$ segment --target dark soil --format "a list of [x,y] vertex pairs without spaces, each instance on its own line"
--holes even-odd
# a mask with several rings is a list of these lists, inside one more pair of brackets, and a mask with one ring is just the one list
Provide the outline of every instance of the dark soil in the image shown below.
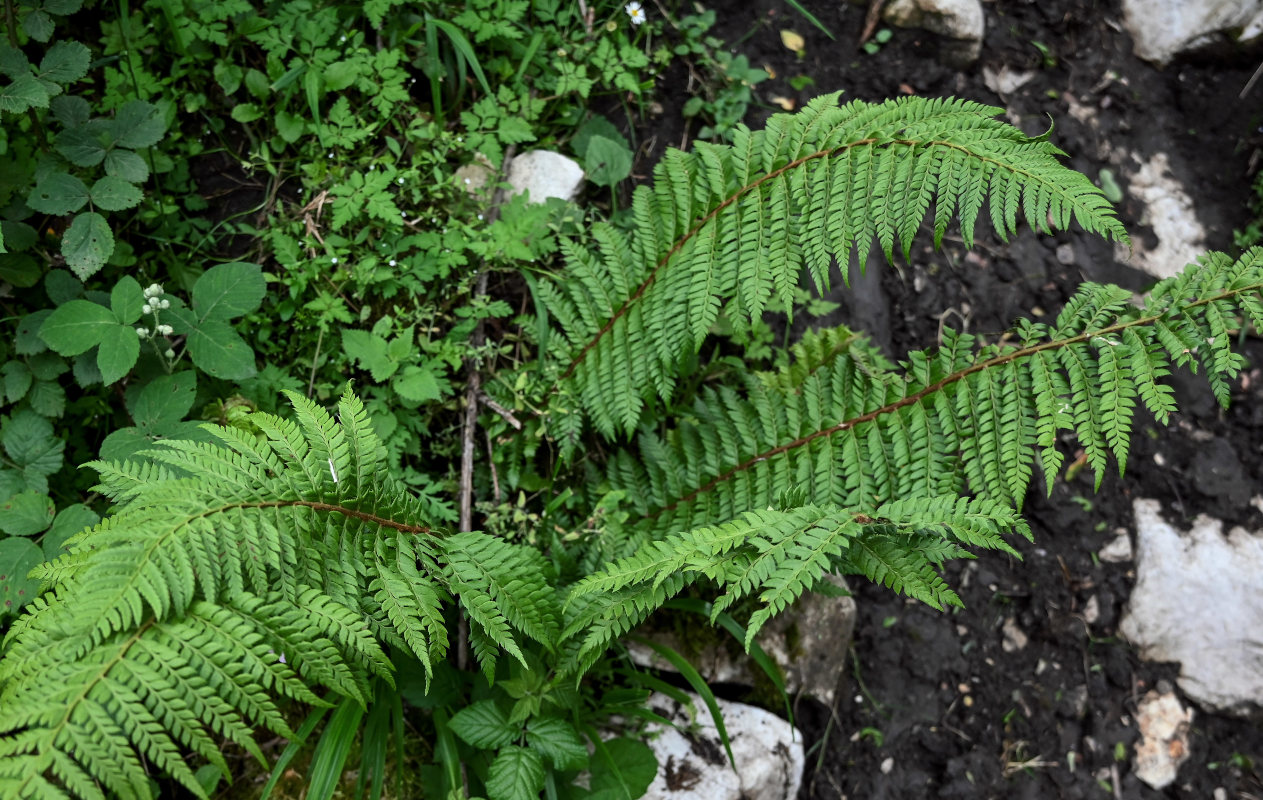
[[[1263,520],[1247,502],[1263,483],[1263,343],[1245,343],[1247,383],[1238,382],[1230,411],[1220,412],[1201,380],[1181,375],[1176,382],[1183,411],[1168,430],[1143,421],[1137,428],[1127,476],[1107,475],[1097,494],[1086,471],[1068,483],[1060,478],[1050,498],[1034,491],[1026,507],[1037,542],[1019,545],[1024,561],[988,554],[949,573],[967,608],[943,615],[867,584],[855,587],[860,610],[846,690],[834,710],[803,702],[798,713],[810,753],[802,798],[1211,798],[1221,786],[1227,798],[1263,797],[1263,780],[1249,763],[1263,764],[1263,733],[1256,723],[1196,711],[1189,759],[1170,788],[1155,792],[1131,774],[1136,702],[1149,689],[1175,681],[1179,665],[1142,662],[1116,631],[1135,578],[1134,564],[1101,563],[1093,556],[1120,529],[1133,529],[1132,499],[1155,497],[1178,526],[1202,512],[1258,530]],[[873,56],[855,49],[865,10],[839,1],[805,3],[839,38],[833,43],[783,2],[718,1],[719,36],[778,76],[756,88],[763,104],[748,120],[756,126],[772,112],[771,97],[792,98],[800,106],[814,95],[843,88],[846,97],[876,100],[907,93],[966,97],[1009,108],[1011,120],[1033,135],[1055,121],[1054,141],[1069,154],[1069,164],[1095,179],[1113,148],[1147,157],[1164,151],[1175,176],[1193,193],[1210,249],[1232,250],[1232,229],[1246,223],[1251,153],[1259,149],[1263,86],[1243,101],[1237,98],[1263,54],[1220,51],[1158,69],[1133,57],[1117,3],[1071,0],[986,2],[987,35],[980,62],[961,72],[938,63],[936,36],[902,29]],[[842,311],[815,324],[847,323],[868,329],[892,355],[936,342],[941,320],[974,333],[999,335],[1017,316],[1055,314],[1082,280],[1113,282],[1142,292],[1154,279],[1115,258],[1112,245],[1075,231],[1042,238],[1026,231],[1008,245],[984,235],[972,254],[950,241],[942,252],[914,251],[912,263],[872,272],[857,297],[836,292]],[[982,67],[1035,70],[1034,79],[1004,98],[985,87]],[[1119,212],[1135,239],[1152,244],[1154,234],[1139,224],[1140,206],[1125,198]],[[1005,652],[1001,627],[1009,619],[1030,638],[1023,649]],[[782,28],[793,28],[806,38],[805,58],[798,58],[780,42]],[[667,110],[655,144],[678,146],[686,132],[672,128]],[[1093,110],[1085,123],[1069,114],[1069,96]],[[795,92],[787,79],[808,74],[815,85]],[[1094,597],[1100,616],[1089,626],[1083,611]],[[1063,265],[1054,253],[1068,243],[1074,262]],[[1206,480],[1211,469],[1230,480]],[[685,97],[666,98],[669,110]]]

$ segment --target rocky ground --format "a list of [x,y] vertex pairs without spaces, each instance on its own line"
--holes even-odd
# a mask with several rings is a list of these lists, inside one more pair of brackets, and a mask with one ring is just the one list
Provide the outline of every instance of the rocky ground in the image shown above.
[[[855,586],[858,614],[850,659],[837,658],[838,692],[833,706],[803,699],[795,706],[807,757],[800,798],[1263,798],[1263,736],[1256,719],[1214,709],[1237,702],[1221,694],[1207,668],[1236,678],[1244,697],[1263,700],[1263,611],[1258,600],[1263,561],[1263,523],[1263,341],[1246,337],[1241,347],[1249,362],[1225,413],[1197,377],[1176,378],[1182,412],[1168,429],[1141,422],[1126,476],[1109,475],[1095,494],[1087,471],[1029,499],[1026,509],[1037,536],[1019,561],[992,555],[950,570],[967,608],[943,615],[868,585]],[[866,329],[893,355],[935,341],[942,320],[975,333],[1001,333],[1016,316],[1055,314],[1081,280],[1114,282],[1139,292],[1207,249],[1233,250],[1232,231],[1248,221],[1249,182],[1263,148],[1263,84],[1243,92],[1263,57],[1263,50],[1210,41],[1209,47],[1159,65],[1135,55],[1161,60],[1173,47],[1170,37],[1136,30],[1138,21],[1161,16],[1149,1],[1007,0],[981,3],[985,33],[977,46],[879,22],[893,34],[871,54],[856,48],[867,9],[842,3],[805,3],[838,38],[833,42],[780,1],[717,3],[722,39],[776,76],[757,87],[764,109],[752,115],[752,125],[781,106],[834,90],[871,101],[902,94],[963,96],[1006,107],[1011,121],[1033,135],[1054,124],[1053,140],[1069,153],[1069,164],[1121,192],[1120,213],[1137,245],[1132,253],[1075,232],[1042,238],[1026,232],[1008,245],[986,238],[969,254],[950,241],[941,253],[923,248],[901,272],[879,268],[852,293],[838,292],[839,311],[818,324],[845,322]],[[688,135],[666,115],[655,147],[678,146]],[[1210,620],[1189,621],[1176,614],[1208,600]],[[790,28],[804,37],[801,56],[787,49],[780,33]],[[1240,1],[1239,31],[1263,6]],[[1208,634],[1201,643],[1182,643],[1190,630]],[[1180,15],[1198,3],[1174,3]]]

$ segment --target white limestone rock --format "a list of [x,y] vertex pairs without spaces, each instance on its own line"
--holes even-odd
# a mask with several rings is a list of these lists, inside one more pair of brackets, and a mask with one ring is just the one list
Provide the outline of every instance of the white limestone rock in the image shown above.
[[1123,0],[1124,24],[1133,39],[1135,53],[1138,57],[1163,66],[1179,53],[1203,43],[1209,36],[1223,32],[1235,33],[1243,40],[1256,38],[1263,27],[1263,0]]
[[884,6],[883,17],[889,23],[904,28],[921,28],[944,37],[948,40],[940,46],[940,55],[946,63],[956,67],[964,67],[976,61],[980,54],[985,28],[985,24],[981,0],[891,0]]
[[1188,736],[1193,718],[1193,710],[1183,708],[1175,694],[1170,691],[1149,691],[1139,702],[1137,708],[1137,723],[1141,738],[1135,745],[1134,773],[1136,777],[1153,788],[1160,790],[1176,781],[1179,766],[1189,758]]
[[506,180],[510,185],[509,197],[528,191],[531,202],[541,202],[554,197],[569,201],[576,197],[584,181],[584,171],[576,161],[555,152],[543,150],[535,150],[516,156],[509,164]]
[[1133,505],[1136,522],[1136,556],[1137,580],[1119,631],[1149,660],[1181,663],[1179,686],[1189,698],[1212,710],[1244,716],[1254,713],[1263,702],[1263,594],[1259,590],[1259,576],[1263,574],[1263,533],[1234,528],[1225,537],[1221,521],[1202,515],[1195,520],[1191,531],[1179,532],[1161,518],[1158,501],[1138,499]]
[[[755,640],[779,667],[790,695],[807,694],[827,705],[833,705],[841,676],[846,672],[857,610],[852,596],[835,597],[809,591],[788,609],[763,626]],[[673,631],[642,628],[639,634],[684,653],[708,683],[731,683],[752,686],[767,679],[761,677],[761,669],[741,652],[734,639],[729,647],[729,634],[716,628],[715,641],[703,647],[689,646]],[[643,667],[674,671],[673,667],[650,648],[637,642],[626,642],[632,661]],[[828,580],[840,591],[847,592],[847,584],[841,576],[829,575]]]
[[688,709],[665,695],[655,694],[648,699],[647,707],[691,733],[687,737],[675,728],[651,725],[646,728],[648,742],[659,763],[658,771],[643,800],[786,800],[797,796],[805,764],[802,735],[785,720],[762,709],[738,703],[718,700],[734,756],[735,770],[729,763],[716,728],[700,697],[691,695],[697,718],[691,721]]
[[1205,231],[1198,219],[1193,200],[1171,173],[1168,157],[1163,153],[1156,153],[1129,175],[1128,193],[1146,205],[1140,223],[1152,226],[1159,243],[1154,248],[1146,249],[1137,239],[1133,241],[1134,251],[1129,253],[1127,245],[1119,243],[1116,248],[1116,256],[1122,261],[1131,263],[1160,279],[1180,274],[1188,263],[1193,263],[1205,250]]

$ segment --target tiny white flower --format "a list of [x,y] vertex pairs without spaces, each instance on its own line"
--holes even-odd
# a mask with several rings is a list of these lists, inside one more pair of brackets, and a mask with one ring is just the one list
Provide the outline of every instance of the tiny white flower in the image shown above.
[[334,156],[335,155],[331,152],[327,154],[327,158],[331,160]]
[[401,211],[401,217],[406,217],[407,216],[405,211]]
[[159,306],[162,309],[166,309],[170,307],[170,301],[164,298],[160,301]]
[[149,336],[149,329],[144,327],[137,327],[136,330],[137,335],[141,338],[145,338]]
[[164,358],[171,359],[175,357],[175,352],[172,348],[168,348],[164,353]]
[[156,325],[156,330],[159,335],[168,336],[172,334],[173,330],[172,326],[164,324]]
[[633,0],[625,6],[625,12],[629,17],[633,25],[642,25],[646,20],[646,16],[641,4],[638,0]]
[[142,314],[151,314],[152,310],[151,306],[147,303],[142,306]]
[[397,179],[397,184],[401,185],[404,183],[404,179],[401,177]]
[[338,263],[338,259],[337,257],[333,257],[332,259],[331,257],[331,263],[336,265]]
[[340,43],[344,43],[347,41],[347,37],[344,35],[340,37],[339,41]]
[[164,292],[162,286],[154,282],[143,291],[145,298],[151,298],[161,296]]
[[465,178],[464,179],[464,183],[467,185],[471,184],[471,179],[467,177]]
[[477,215],[478,220],[483,220],[484,218],[483,213],[482,215],[481,213]]
[[390,261],[389,259],[388,265],[392,267],[396,266],[396,262],[397,263],[395,259],[391,259]]

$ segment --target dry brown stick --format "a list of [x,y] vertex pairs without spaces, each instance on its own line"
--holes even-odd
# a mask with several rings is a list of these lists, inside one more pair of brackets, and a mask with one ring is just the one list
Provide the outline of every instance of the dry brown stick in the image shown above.
[[870,38],[873,34],[880,19],[881,11],[884,4],[885,0],[870,0],[863,28],[858,42],[856,47],[862,47]]
[[[466,358],[465,363],[468,378],[466,394],[465,416],[462,434],[462,452],[459,488],[459,531],[464,532],[472,531],[473,480],[474,438],[477,425],[479,398],[481,392],[482,378],[476,353],[485,343],[485,331],[484,320],[480,317],[471,336],[471,348],[476,354]],[[462,615],[459,620],[456,653],[456,666],[462,671],[467,668],[468,654],[468,622]],[[493,224],[498,218],[504,194],[497,189],[486,217],[486,225]],[[475,299],[486,296],[489,272],[484,267],[478,276],[474,294]],[[508,146],[501,165],[501,174],[495,179],[498,184],[514,153],[514,146]]]

